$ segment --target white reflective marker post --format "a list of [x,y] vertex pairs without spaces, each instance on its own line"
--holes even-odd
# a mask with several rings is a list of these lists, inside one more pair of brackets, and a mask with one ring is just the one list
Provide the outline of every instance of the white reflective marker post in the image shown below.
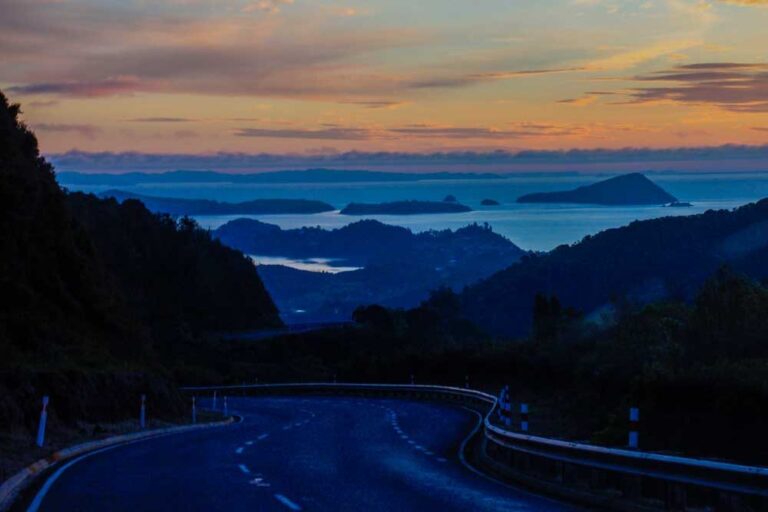
[[213,393],[212,406],[212,410],[215,411],[216,411],[217,407],[217,391],[214,390]]
[[193,424],[196,423],[196,399],[193,395],[192,400],[192,422]]
[[146,395],[142,393],[141,397],[140,416],[140,429],[144,429],[146,425]]
[[49,397],[45,395],[42,399],[42,409],[40,417],[36,443],[38,447],[43,447],[45,439],[45,433],[47,418],[47,406],[49,402]]

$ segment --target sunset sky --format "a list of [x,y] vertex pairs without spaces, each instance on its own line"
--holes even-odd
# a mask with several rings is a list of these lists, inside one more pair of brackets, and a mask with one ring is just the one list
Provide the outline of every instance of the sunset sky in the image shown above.
[[14,101],[23,103],[26,122],[38,133],[46,153],[72,150],[207,153],[216,151],[314,153],[355,150],[424,152],[455,150],[662,147],[768,143],[768,0],[72,0],[0,0],[0,88]]

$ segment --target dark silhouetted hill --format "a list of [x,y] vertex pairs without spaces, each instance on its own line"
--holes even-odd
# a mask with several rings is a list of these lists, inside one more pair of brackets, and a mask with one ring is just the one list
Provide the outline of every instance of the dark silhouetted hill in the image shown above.
[[152,214],[140,201],[130,199],[120,203],[113,199],[100,199],[93,195],[74,193],[69,195],[68,200],[75,217],[82,223],[108,269],[112,271],[132,308],[139,313],[142,320],[156,331],[165,334],[179,330],[200,334],[211,331],[269,328],[280,325],[275,307],[249,258],[211,238],[210,232],[200,229],[189,217],[176,220],[169,215]]
[[339,265],[365,267],[359,270],[336,274],[309,272],[281,266],[260,266],[259,270],[268,289],[286,318],[292,321],[319,321],[348,320],[356,306],[367,303],[378,303],[393,307],[411,307],[425,299],[430,290],[442,285],[458,289],[518,261],[524,252],[507,239],[495,233],[487,226],[471,225],[461,229],[415,233],[405,228],[387,225],[373,220],[363,220],[338,229],[305,228],[284,230],[276,226],[249,219],[239,219],[228,223],[216,230],[215,235],[226,244],[250,254],[304,259],[320,257],[339,260]]
[[331,205],[320,201],[296,199],[260,199],[237,203],[231,203],[202,199],[187,199],[149,196],[137,194],[119,190],[109,190],[98,195],[103,198],[113,198],[121,202],[127,199],[134,199],[142,202],[149,210],[159,213],[166,213],[177,216],[212,215],[306,214],[311,214],[332,211],[336,209]]
[[[0,446],[21,432],[32,432],[36,425],[42,395],[50,395],[49,431],[54,434],[65,425],[85,425],[90,421],[118,421],[134,416],[139,393],[147,393],[157,408],[157,417],[172,417],[180,412],[181,398],[158,365],[151,338],[124,300],[123,293],[114,281],[87,233],[72,215],[63,192],[56,183],[52,167],[40,155],[36,138],[19,120],[20,106],[10,104],[0,92],[0,304],[0,418]],[[0,472],[5,469],[3,454]]]
[[[135,419],[140,394],[147,394],[154,411],[153,418],[175,419],[185,408],[168,371],[184,373],[186,347],[202,338],[207,329],[254,328],[280,325],[277,313],[252,264],[242,254],[211,239],[209,234],[186,220],[178,221],[149,213],[138,201],[126,201],[123,205],[81,194],[66,195],[56,182],[52,166],[41,156],[36,138],[19,119],[20,109],[0,93],[0,316],[0,446],[36,428],[41,396],[50,395],[49,430],[54,436],[77,424],[78,430],[88,431],[88,423],[113,422]],[[5,471],[5,455],[0,456],[0,472]]]
[[658,205],[678,202],[676,198],[665,191],[639,172],[619,176],[568,191],[529,194],[519,197],[517,203],[574,203],[608,205]]
[[499,334],[519,336],[530,332],[534,296],[539,293],[556,295],[564,306],[573,307],[587,314],[597,313],[615,300],[626,300],[642,303],[666,297],[690,298],[707,277],[725,263],[759,280],[768,275],[768,199],[730,211],[710,211],[698,215],[637,221],[625,227],[604,231],[571,246],[561,246],[549,253],[524,257],[522,261],[468,288],[463,294],[462,299],[467,315],[481,326]]

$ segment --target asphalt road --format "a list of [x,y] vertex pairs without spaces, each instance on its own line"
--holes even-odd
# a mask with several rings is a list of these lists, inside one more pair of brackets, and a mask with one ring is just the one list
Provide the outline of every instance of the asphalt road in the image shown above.
[[229,398],[230,410],[244,416],[243,422],[232,426],[169,436],[135,443],[97,453],[76,461],[43,486],[29,510],[52,511],[299,511],[553,511],[570,510],[568,506],[520,491],[490,480],[469,470],[458,457],[458,447],[479,421],[475,412],[456,406],[397,400],[311,397],[307,398]]

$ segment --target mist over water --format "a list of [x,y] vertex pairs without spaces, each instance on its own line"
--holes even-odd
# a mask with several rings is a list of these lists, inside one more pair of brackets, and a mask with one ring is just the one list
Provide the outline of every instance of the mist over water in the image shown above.
[[[210,199],[228,202],[236,202],[257,199],[311,199],[325,201],[340,209],[352,202],[367,202],[372,203],[405,200],[441,201],[446,195],[453,195],[462,203],[472,207],[475,211],[464,213],[399,216],[385,215],[363,217],[409,228],[417,232],[433,229],[457,229],[473,222],[490,224],[495,231],[505,236],[523,249],[545,251],[562,244],[570,244],[603,230],[623,226],[635,221],[667,216],[692,215],[711,209],[729,209],[768,197],[768,173],[730,173],[708,174],[676,173],[652,173],[649,177],[680,200],[694,203],[692,208],[667,208],[659,206],[634,206],[622,207],[558,204],[518,204],[514,201],[522,194],[570,189],[604,179],[606,175],[576,175],[560,176],[536,175],[514,176],[497,179],[457,180],[381,183],[315,183],[263,184],[199,183],[147,184],[122,188],[128,191],[151,196]],[[214,229],[235,218],[250,217],[288,229],[309,226],[337,228],[364,218],[329,212],[309,215],[196,216],[196,220],[204,227]],[[69,188],[98,193],[109,187],[70,186]],[[493,199],[502,204],[486,208],[480,204],[483,199]]]

